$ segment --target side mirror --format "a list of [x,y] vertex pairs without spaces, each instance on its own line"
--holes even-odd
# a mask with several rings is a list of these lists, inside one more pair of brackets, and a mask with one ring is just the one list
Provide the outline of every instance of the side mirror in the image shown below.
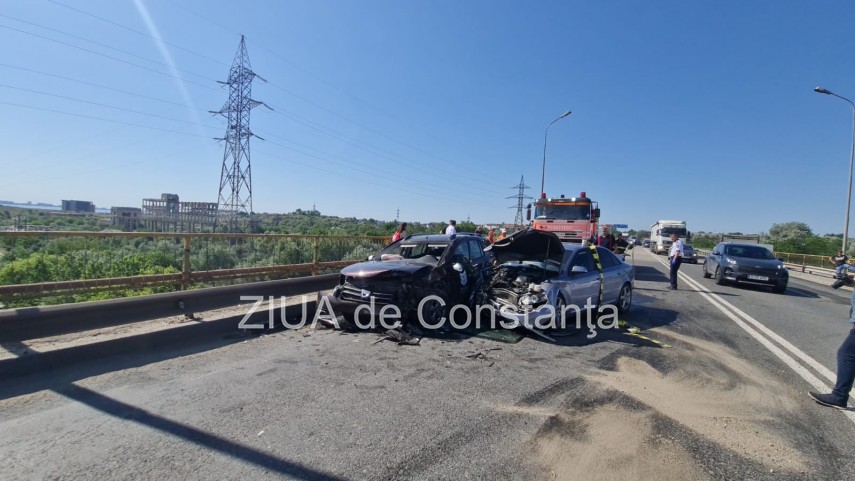
[[452,269],[458,272],[463,272],[464,269],[462,264],[458,262],[457,262],[452,265]]
[[572,273],[576,274],[581,273],[587,273],[588,271],[586,267],[577,265],[572,267],[571,272]]
[[526,208],[527,209],[526,214],[526,220],[530,221],[531,219],[531,204],[528,204]]
[[593,214],[594,218],[600,219],[600,209],[598,208],[594,209],[593,210]]
[[714,255],[719,255],[722,254],[718,251],[713,250],[711,254]]

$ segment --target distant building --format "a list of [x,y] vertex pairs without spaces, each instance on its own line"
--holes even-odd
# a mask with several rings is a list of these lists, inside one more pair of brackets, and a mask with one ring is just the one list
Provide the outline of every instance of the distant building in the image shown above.
[[89,213],[95,213],[95,204],[89,201],[73,200],[62,200],[62,205],[61,210],[64,212]]
[[111,226],[121,226],[123,230],[130,231],[137,230],[142,224],[142,209],[133,207],[111,207]]
[[153,198],[143,199],[142,212],[142,222],[145,228],[150,231],[196,232],[215,228],[218,212],[218,204],[214,202],[180,202],[178,194],[163,193],[159,199]]

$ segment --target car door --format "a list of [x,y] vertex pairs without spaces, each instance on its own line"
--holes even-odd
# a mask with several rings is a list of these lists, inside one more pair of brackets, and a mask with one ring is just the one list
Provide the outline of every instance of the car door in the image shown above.
[[[590,249],[579,249],[574,254],[567,266],[567,271],[565,274],[569,280],[564,290],[567,303],[575,306],[582,310],[590,297],[592,305],[596,305],[599,299],[600,273],[597,269]],[[584,268],[585,272],[573,272],[573,267],[580,267]]]
[[605,303],[610,303],[617,299],[620,289],[623,284],[623,279],[620,273],[622,269],[620,260],[606,249],[598,247],[597,249],[603,269],[604,278],[603,299]]
[[483,240],[474,238],[468,240],[473,280],[473,288],[480,285],[484,285],[485,281],[490,277],[492,269],[491,257],[484,253]]
[[[461,299],[465,299],[474,278],[475,272],[471,258],[469,243],[467,239],[460,239],[451,247],[452,249],[448,265],[448,279],[455,297],[454,303]],[[462,271],[459,272],[454,269],[454,265],[459,263],[462,267]]]
[[714,275],[716,269],[720,266],[724,248],[724,244],[719,242],[713,249],[707,257],[707,263],[706,272],[709,274]]

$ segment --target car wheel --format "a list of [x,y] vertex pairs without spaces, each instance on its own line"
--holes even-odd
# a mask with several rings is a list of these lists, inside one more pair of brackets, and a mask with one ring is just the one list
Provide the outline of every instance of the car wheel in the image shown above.
[[707,264],[705,261],[702,266],[703,272],[703,277],[705,278],[709,278],[712,276],[707,270]]
[[787,287],[787,283],[783,283],[777,285],[772,288],[772,291],[779,294],[784,293]]
[[562,320],[562,313],[567,305],[567,303],[563,295],[560,292],[557,296],[555,306],[555,319],[557,320],[556,325],[563,327],[565,326],[561,324]]
[[438,297],[440,297],[435,295],[426,300],[422,299],[424,303],[419,310],[418,316],[418,320],[422,323],[422,327],[433,328],[435,329],[444,327],[442,319],[446,316],[448,309],[447,303],[443,300],[441,303]]
[[630,283],[625,283],[621,289],[617,302],[618,313],[624,313],[628,311],[631,305],[632,299],[632,287]]
[[724,285],[726,281],[723,277],[723,273],[721,271],[720,267],[717,266],[714,274],[715,282],[718,285]]
[[485,286],[485,283],[479,279],[477,283],[473,287],[470,293],[468,301],[468,306],[474,314],[478,306],[483,305],[488,303],[488,297]]

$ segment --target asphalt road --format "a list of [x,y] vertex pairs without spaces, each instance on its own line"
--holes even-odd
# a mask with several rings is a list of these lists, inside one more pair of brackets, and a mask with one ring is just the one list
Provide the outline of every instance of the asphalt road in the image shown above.
[[145,362],[117,357],[0,382],[0,479],[523,479],[674,479],[851,479],[855,469],[855,415],[815,405],[805,393],[816,386],[830,385],[835,369],[834,354],[847,331],[848,296],[830,288],[794,281],[784,295],[766,289],[719,286],[701,276],[701,266],[683,265],[679,291],[668,291],[664,259],[639,249],[634,255],[637,271],[633,308],[623,319],[641,330],[642,338],[618,329],[603,331],[589,341],[582,332],[550,343],[530,335],[515,345],[462,335],[424,338],[419,346],[400,346],[386,340],[377,344],[378,334],[305,329],[274,332],[260,337],[197,340],[180,349],[160,353]]

